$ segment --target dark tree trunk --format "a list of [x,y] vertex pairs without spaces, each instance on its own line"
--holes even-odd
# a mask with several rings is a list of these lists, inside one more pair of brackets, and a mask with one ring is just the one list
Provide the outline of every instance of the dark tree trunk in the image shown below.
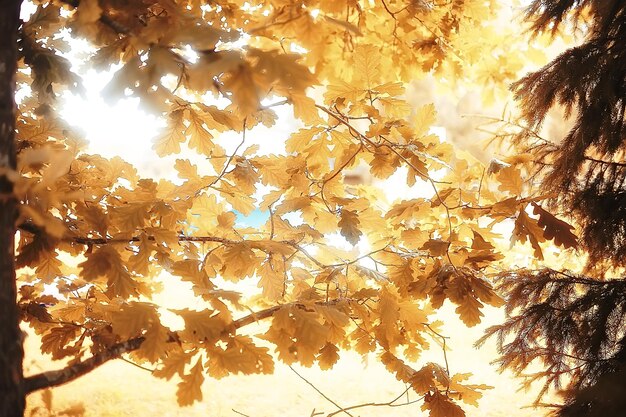
[[17,210],[17,202],[12,196],[12,185],[2,173],[3,169],[16,169],[15,135],[15,126],[16,108],[14,96],[15,90],[15,76],[17,65],[17,45],[21,0],[0,0],[0,417],[22,417],[24,413],[25,401],[22,364],[23,360],[22,334],[19,325],[19,315],[16,303],[16,280],[14,258],[15,225]]

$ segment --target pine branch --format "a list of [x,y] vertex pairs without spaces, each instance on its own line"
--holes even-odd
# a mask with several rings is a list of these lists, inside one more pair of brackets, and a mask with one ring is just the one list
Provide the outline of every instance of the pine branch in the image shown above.
[[603,165],[606,165],[615,167],[624,168],[626,167],[626,162],[614,161],[609,161],[595,158],[588,156],[585,155],[584,158],[586,160]]

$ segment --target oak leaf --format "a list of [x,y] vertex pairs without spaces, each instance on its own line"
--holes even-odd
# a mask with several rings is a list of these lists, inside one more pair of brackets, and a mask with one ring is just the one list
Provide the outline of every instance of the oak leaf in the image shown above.
[[165,156],[171,154],[175,154],[179,153],[181,149],[180,144],[186,140],[185,134],[186,128],[184,124],[184,112],[182,109],[178,109],[171,112],[168,119],[168,124],[164,132],[160,136],[156,138],[153,148],[159,156]]
[[180,333],[184,338],[192,342],[204,342],[211,343],[218,339],[221,334],[226,328],[226,324],[220,315],[212,315],[214,311],[206,309],[199,311],[185,309],[180,310],[172,310],[177,314],[183,318],[185,325],[185,329]]
[[74,353],[68,343],[72,341],[78,336],[79,327],[72,325],[65,325],[58,327],[53,327],[48,333],[44,334],[41,340],[41,351],[44,353],[50,353],[54,359],[60,359],[67,356],[69,354]]
[[342,209],[341,211],[340,218],[338,225],[340,227],[341,235],[345,237],[347,241],[353,245],[356,245],[363,234],[359,228],[360,222],[358,216],[354,211]]
[[270,300],[276,300],[282,297],[286,283],[285,280],[285,273],[283,267],[277,261],[276,263],[271,256],[261,267],[257,272],[260,278],[257,286],[263,290],[263,295]]
[[543,229],[543,237],[547,240],[553,240],[556,245],[566,248],[578,248],[578,237],[572,233],[573,226],[559,219],[545,210],[540,206],[533,202],[532,205],[534,214],[540,216],[537,223],[539,227]]
[[332,344],[328,343],[320,349],[317,359],[320,369],[325,370],[331,369],[335,365],[339,359],[338,348]]
[[189,374],[185,374],[181,376],[182,381],[178,383],[177,396],[177,401],[180,406],[185,406],[193,404],[196,401],[201,401],[203,397],[201,387],[205,379],[203,371],[204,370],[201,359],[199,357],[195,365],[191,370]]
[[423,411],[429,410],[429,417],[465,417],[464,411],[448,397],[442,394],[438,390],[425,396],[424,403],[421,407]]
[[484,395],[480,391],[492,389],[495,387],[483,384],[469,384],[463,383],[473,375],[470,373],[455,374],[451,379],[450,384],[450,390],[455,392],[454,397],[463,402],[477,407],[479,405],[478,400]]
[[534,251],[534,256],[540,260],[543,260],[543,254],[540,243],[541,242],[545,241],[544,234],[544,230],[539,226],[537,221],[527,215],[524,209],[521,209],[515,222],[513,233],[511,239],[511,243],[514,244],[518,241],[522,243],[529,241]]
[[176,374],[183,376],[184,374],[185,366],[191,358],[191,355],[179,348],[177,349],[168,350],[166,356],[162,360],[161,368],[156,369],[153,373],[153,375],[159,378],[170,379]]

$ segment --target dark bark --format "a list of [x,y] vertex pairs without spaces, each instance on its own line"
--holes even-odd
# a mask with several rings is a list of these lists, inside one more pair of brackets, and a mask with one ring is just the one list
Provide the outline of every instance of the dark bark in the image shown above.
[[15,127],[16,107],[14,98],[15,88],[15,76],[17,65],[17,45],[21,0],[1,0],[0,5],[0,417],[23,417],[25,402],[22,365],[23,359],[22,333],[19,327],[19,315],[17,304],[14,246],[15,226],[17,210],[17,203],[12,194],[12,184],[1,171],[16,169]]

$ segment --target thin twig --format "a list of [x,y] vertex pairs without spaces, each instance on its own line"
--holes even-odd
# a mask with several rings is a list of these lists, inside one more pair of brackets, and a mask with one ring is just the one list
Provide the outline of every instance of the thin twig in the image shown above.
[[[430,324],[426,323],[423,323],[431,332],[440,338],[441,338],[442,342],[442,347],[444,360],[446,369],[446,373],[448,377],[450,377],[450,373],[449,364],[447,356],[447,350],[446,341],[447,337],[442,335],[433,329]],[[450,387],[449,384],[449,380],[446,389],[446,395],[448,392]]]
[[142,370],[152,373],[156,370],[152,369],[145,367],[130,360],[122,356],[120,356],[119,359]]
[[342,409],[328,414],[327,417],[331,417],[336,415],[341,412],[346,412],[349,410],[366,407],[397,407],[404,406],[416,403],[423,400],[424,396],[418,398],[414,400],[398,404],[393,404],[397,401],[403,396],[408,393],[411,387],[409,386],[399,395],[393,399],[387,402],[379,403],[372,402],[359,404]]
[[325,394],[321,391],[313,384],[308,380],[300,374],[290,365],[289,364],[289,368],[300,378],[309,385],[317,392],[328,401],[337,407],[340,410],[337,412],[343,412],[348,415],[352,417],[355,417],[351,414],[345,409],[339,405]]

